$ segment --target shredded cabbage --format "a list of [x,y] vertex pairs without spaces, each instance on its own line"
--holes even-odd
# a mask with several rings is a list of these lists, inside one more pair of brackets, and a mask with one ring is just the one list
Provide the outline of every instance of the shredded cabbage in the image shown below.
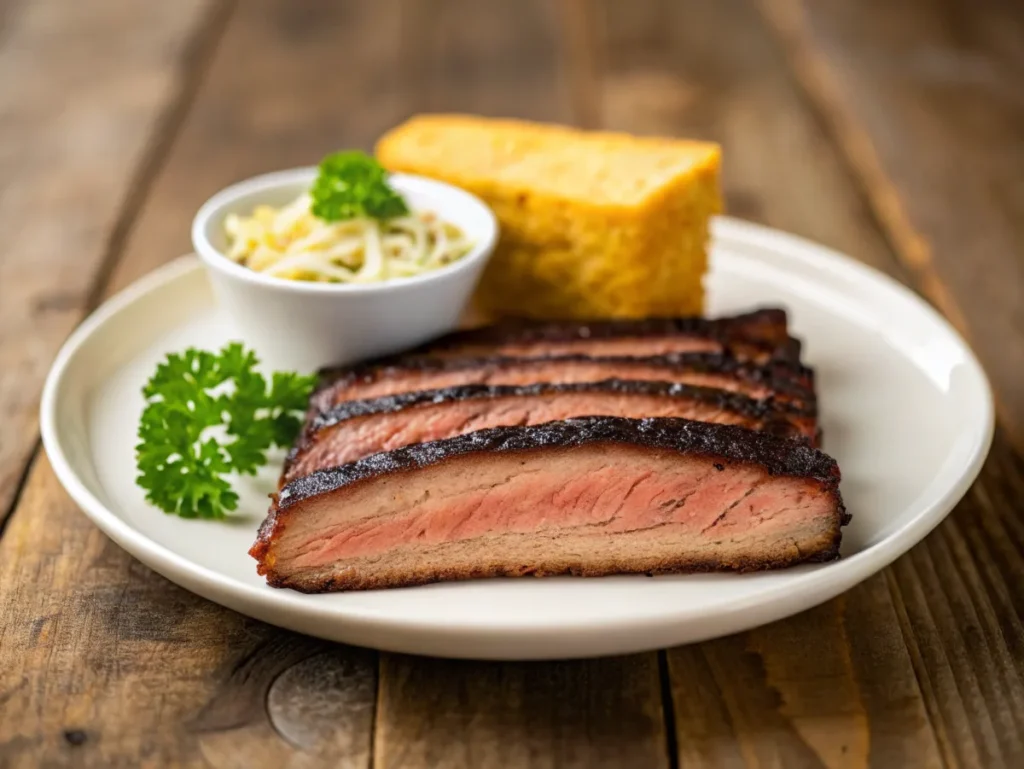
[[357,218],[327,223],[311,213],[312,196],[305,192],[285,207],[257,206],[250,216],[229,215],[224,222],[229,241],[228,258],[257,272],[285,279],[341,283],[362,283],[409,277],[440,268],[461,258],[470,250],[471,244],[460,229],[429,212],[417,212],[384,220]]

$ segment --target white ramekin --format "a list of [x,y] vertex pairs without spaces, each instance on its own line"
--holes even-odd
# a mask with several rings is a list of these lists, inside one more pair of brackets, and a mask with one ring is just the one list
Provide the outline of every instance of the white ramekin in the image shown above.
[[238,265],[223,254],[227,245],[223,222],[229,214],[249,214],[259,204],[283,206],[311,186],[318,169],[310,167],[266,174],[232,185],[213,196],[199,210],[192,224],[192,243],[205,266],[218,301],[235,321],[240,340],[251,346],[268,366],[303,372],[401,351],[455,328],[498,238],[498,225],[490,208],[474,195],[444,182],[411,175],[393,174],[389,181],[414,210],[429,210],[462,229],[473,244],[472,251],[451,265],[414,277],[362,284],[339,284],[293,281],[268,276]]

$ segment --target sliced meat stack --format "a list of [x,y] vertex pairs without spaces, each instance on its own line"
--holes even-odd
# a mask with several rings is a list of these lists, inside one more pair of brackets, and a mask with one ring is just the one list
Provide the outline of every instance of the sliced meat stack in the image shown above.
[[466,385],[444,389],[420,391],[344,403],[317,414],[289,456],[283,476],[284,483],[322,468],[340,465],[382,451],[500,426],[533,425],[587,415],[604,415],[638,418],[667,416],[723,424],[734,424],[791,438],[802,438],[810,443],[817,441],[815,420],[811,412],[766,400],[756,400],[725,391],[659,382],[608,380],[594,383],[511,386]]
[[378,454],[335,468],[316,471],[283,488],[252,550],[270,584],[309,592],[398,586],[472,577],[571,574],[594,576],[618,573],[765,569],[836,558],[845,513],[838,490],[839,472],[834,460],[806,445],[736,427],[666,418],[635,420],[607,417],[586,417],[524,427],[501,427]]
[[271,511],[251,552],[270,584],[310,592],[391,587],[487,576],[637,573],[765,569],[836,558],[846,515],[839,492],[837,463],[816,449],[819,437],[812,372],[799,363],[799,343],[788,335],[784,311],[764,310],[737,317],[523,324],[457,332],[403,356],[323,373],[303,431],[288,458]]
[[721,389],[759,399],[770,398],[812,409],[814,402],[812,372],[797,362],[773,361],[763,364],[745,363],[726,353],[678,353],[651,357],[619,356],[551,355],[536,357],[468,357],[444,358],[425,356],[407,356],[370,365],[322,372],[321,385],[310,401],[317,412],[348,401],[375,398],[420,390],[437,389],[469,384],[512,385],[597,382],[611,379],[667,382]]
[[730,352],[741,360],[761,362],[773,360],[798,360],[800,351],[799,342],[788,335],[786,313],[777,309],[765,309],[742,315],[711,320],[699,317],[675,318],[656,318],[641,320],[609,320],[586,322],[537,322],[499,325],[449,334],[415,351],[443,357],[496,354],[520,356],[582,353],[593,356],[651,356],[691,352]]

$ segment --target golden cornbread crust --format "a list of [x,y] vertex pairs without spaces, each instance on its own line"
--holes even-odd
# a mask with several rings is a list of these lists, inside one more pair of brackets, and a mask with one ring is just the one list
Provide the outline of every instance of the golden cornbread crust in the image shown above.
[[453,115],[418,116],[387,133],[377,145],[378,158],[387,169],[438,178],[474,192],[492,206],[502,227],[501,240],[478,289],[478,300],[486,311],[538,318],[640,317],[655,315],[690,315],[702,313],[709,217],[722,209],[718,180],[720,150],[716,144],[663,138],[643,138],[617,133],[580,131],[566,127]]

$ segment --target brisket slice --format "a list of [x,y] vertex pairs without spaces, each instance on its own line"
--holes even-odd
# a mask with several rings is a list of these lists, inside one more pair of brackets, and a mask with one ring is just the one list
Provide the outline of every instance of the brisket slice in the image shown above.
[[713,319],[697,317],[544,322],[514,322],[455,332],[430,342],[412,352],[442,357],[499,355],[524,356],[582,354],[594,356],[647,356],[689,352],[729,352],[740,359],[761,362],[772,360],[799,361],[800,343],[788,336],[786,313],[780,309],[763,309],[742,315]]
[[278,494],[250,552],[270,585],[310,592],[393,587],[476,577],[569,574],[592,576],[611,574],[765,569],[837,559],[842,525],[848,521],[839,492],[840,471],[832,458],[802,443],[736,427],[675,419],[588,417],[538,425],[496,428],[377,454],[334,469],[315,472],[286,485]]
[[576,417],[599,415],[634,418],[673,417],[724,424],[733,424],[815,444],[817,430],[814,415],[770,400],[756,400],[725,391],[659,382],[608,380],[594,383],[511,386],[468,385],[393,395],[370,400],[345,402],[315,417],[287,457],[280,484],[315,471],[355,461],[371,454],[495,427],[539,424]]
[[311,398],[311,413],[325,411],[345,401],[370,399],[407,392],[472,384],[511,385],[594,382],[610,379],[660,381],[721,389],[759,399],[772,397],[779,401],[814,410],[813,372],[798,363],[775,361],[761,365],[740,361],[730,355],[721,353],[683,353],[651,357],[594,357],[578,355],[514,358],[507,357],[463,358],[401,357],[374,364],[322,370],[317,390]]

